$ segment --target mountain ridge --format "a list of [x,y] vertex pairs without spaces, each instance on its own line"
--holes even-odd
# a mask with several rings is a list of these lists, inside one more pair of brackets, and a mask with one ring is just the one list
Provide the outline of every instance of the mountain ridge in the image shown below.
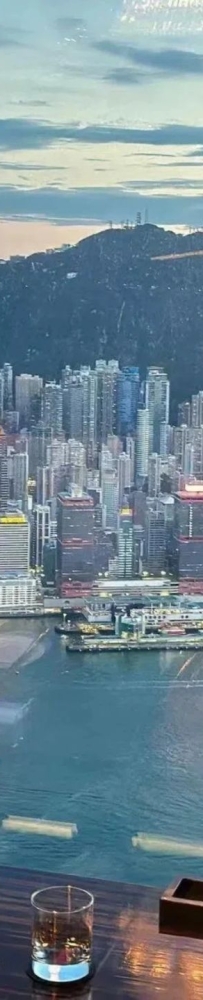
[[[75,246],[34,254],[25,258],[13,258],[0,264],[0,364],[10,360],[16,373],[24,371],[38,373],[47,379],[59,377],[62,368],[66,363],[78,369],[81,363],[94,365],[96,358],[118,358],[121,365],[128,364],[139,365],[143,374],[148,365],[156,364],[165,366],[171,381],[173,405],[203,387],[203,231],[182,235],[147,224],[132,228],[110,229],[86,238]],[[177,257],[178,253],[191,256]],[[152,259],[163,256],[165,260]]]

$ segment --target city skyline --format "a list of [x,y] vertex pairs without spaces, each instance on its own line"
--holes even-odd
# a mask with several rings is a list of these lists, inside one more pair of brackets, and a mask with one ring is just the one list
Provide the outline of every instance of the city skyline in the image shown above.
[[12,240],[19,251],[60,244],[105,225],[111,217],[116,224],[123,218],[136,218],[137,211],[148,212],[150,221],[173,226],[196,227],[202,224],[202,162],[203,132],[200,115],[203,65],[203,21],[200,3],[195,0],[167,4],[166,0],[148,3],[144,0],[101,0],[97,3],[87,0],[85,7],[81,0],[35,0],[35,4],[11,1],[9,6],[1,0],[1,25],[0,32],[2,79],[0,138],[1,153],[0,176],[0,254],[12,252]]
[[[0,520],[1,534],[0,575],[4,605],[20,606],[21,600],[43,605],[45,587],[60,599],[79,596],[84,600],[103,575],[111,581],[158,576],[170,571],[180,588],[203,587],[202,551],[203,547],[203,390],[179,405],[177,426],[170,423],[170,381],[163,367],[148,366],[143,381],[138,367],[128,365],[121,368],[117,359],[97,359],[94,367],[82,366],[76,372],[68,365],[62,370],[60,381],[45,382],[39,375],[21,374],[15,376],[11,365],[7,361],[0,372]],[[25,537],[24,556],[22,546],[23,532]],[[30,586],[34,574],[35,586]]]
[[[160,945],[156,930],[159,892],[149,886],[170,885],[176,876],[184,882],[186,856],[192,861],[191,884],[195,882],[202,845],[203,466],[202,283],[203,245],[203,0],[25,0],[0,0],[1,89],[0,94],[0,332],[0,653],[1,861],[3,897],[0,909],[3,930],[0,993],[27,992],[27,890],[29,886],[33,922],[29,970],[39,982],[84,983],[84,989],[116,993],[172,995],[200,988],[201,964],[196,943],[192,953]],[[58,884],[69,867],[69,853],[73,862],[66,911]],[[52,870],[46,910],[35,883],[40,866],[45,884]],[[109,942],[108,915],[112,916]]]

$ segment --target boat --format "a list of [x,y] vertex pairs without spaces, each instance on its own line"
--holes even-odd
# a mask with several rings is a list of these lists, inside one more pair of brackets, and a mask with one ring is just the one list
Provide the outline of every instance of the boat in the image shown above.
[[114,625],[97,624],[89,624],[86,622],[82,622],[77,625],[71,624],[70,622],[63,625],[59,625],[55,626],[55,632],[61,636],[68,636],[71,634],[75,633],[82,636],[88,637],[109,636],[114,635]]
[[78,626],[71,625],[71,623],[67,624],[61,625],[56,625],[55,628],[55,632],[61,636],[66,636],[73,632],[78,632]]
[[183,635],[185,634],[185,629],[177,626],[171,626],[166,628],[166,626],[162,631],[161,629],[161,634],[164,635],[174,636]]

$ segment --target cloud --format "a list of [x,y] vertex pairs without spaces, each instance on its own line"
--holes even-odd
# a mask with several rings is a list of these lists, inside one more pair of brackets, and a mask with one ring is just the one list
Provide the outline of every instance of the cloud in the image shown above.
[[10,103],[14,106],[21,107],[48,107],[51,105],[45,100],[38,99],[34,100],[28,98],[27,100],[21,99],[12,100]]
[[137,74],[134,70],[122,67],[121,69],[117,68],[107,73],[103,79],[112,83],[122,86],[128,86],[139,85],[142,81],[142,76]]
[[58,17],[55,22],[57,28],[61,31],[66,33],[73,30],[82,30],[86,29],[86,21],[82,18],[74,16],[67,16],[63,17]]
[[[147,48],[139,48],[121,43],[112,42],[107,40],[93,42],[94,46],[97,50],[106,54],[125,59],[136,66],[141,66],[149,70],[153,70],[166,75],[173,75],[177,76],[188,74],[203,75],[203,55],[193,51],[171,48],[173,49],[166,48],[155,50]],[[119,68],[117,72],[119,76]]]
[[[202,157],[203,155],[203,148],[199,148],[199,149],[195,151],[195,150],[193,151],[189,154],[190,158],[191,159],[196,158],[198,156]],[[194,164],[193,165],[194,167]]]
[[18,170],[32,174],[34,172],[63,172],[68,170],[68,168],[58,164],[51,165],[43,164],[26,164],[22,162],[17,161],[13,162],[1,160],[0,163],[0,171],[13,171],[15,174]]
[[177,189],[195,189],[196,188],[203,191],[203,178],[197,179],[192,177],[188,178],[177,178],[174,176],[165,180],[160,179],[156,180],[145,180],[139,179],[135,181],[120,181],[123,191],[133,191],[138,193],[139,190],[156,190],[160,189],[160,193],[163,189],[168,190],[172,188]]
[[22,48],[27,47],[28,43],[28,39],[27,32],[26,33],[22,27],[22,29],[12,28],[11,30],[7,29],[4,25],[0,24],[0,48]]
[[53,187],[36,190],[25,190],[12,187],[2,187],[0,191],[0,218],[32,218],[62,222],[81,220],[97,223],[106,222],[111,218],[115,224],[126,218],[135,220],[137,211],[144,213],[147,208],[150,222],[173,225],[180,224],[199,226],[203,219],[203,196],[154,195],[150,196],[146,192],[142,194],[131,191],[123,191],[121,187],[86,188],[63,190]]
[[132,145],[145,145],[153,147],[162,146],[194,146],[203,144],[203,125],[164,124],[157,127],[141,128],[132,128],[120,126],[113,126],[93,125],[83,126],[78,123],[58,125],[36,119],[12,118],[0,119],[0,149],[3,151],[40,149],[67,142],[89,145],[113,144],[118,143]]

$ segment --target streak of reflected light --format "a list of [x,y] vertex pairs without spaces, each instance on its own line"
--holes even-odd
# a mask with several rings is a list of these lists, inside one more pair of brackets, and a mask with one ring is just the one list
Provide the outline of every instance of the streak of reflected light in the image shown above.
[[125,955],[124,959],[125,965],[133,976],[146,979],[146,973],[149,978],[158,982],[170,976],[174,962],[174,957],[167,945],[162,947],[158,946],[157,937],[157,927],[153,920],[147,915],[139,912],[130,915],[130,911],[126,910],[121,913],[118,922],[121,935],[123,939]]
[[149,949],[143,944],[141,944],[129,949],[129,950],[126,954],[125,963],[133,975],[141,978],[143,974],[146,978],[146,970],[148,976],[152,979],[157,980],[162,979],[170,975],[171,971],[171,956],[170,952],[160,950],[154,951],[154,948]]
[[199,954],[195,954],[191,952],[182,953],[180,957],[180,969],[189,985],[193,986],[197,985],[203,987],[203,956]]

